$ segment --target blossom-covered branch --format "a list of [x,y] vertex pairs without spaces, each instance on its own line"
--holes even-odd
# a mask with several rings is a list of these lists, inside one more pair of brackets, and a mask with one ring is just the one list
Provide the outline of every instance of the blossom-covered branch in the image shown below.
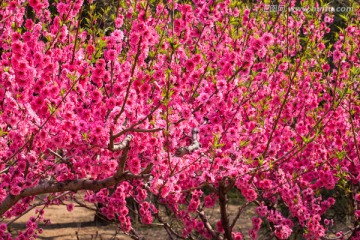
[[[82,190],[90,190],[95,191],[113,186],[123,181],[134,179],[142,179],[146,178],[150,176],[148,169],[144,169],[146,173],[142,173],[137,175],[127,172],[124,172],[124,165],[126,161],[128,152],[128,147],[133,137],[132,135],[128,135],[123,141],[116,146],[116,151],[123,150],[121,157],[119,159],[119,163],[117,172],[113,176],[103,179],[96,180],[88,179],[81,179],[64,181],[60,182],[54,181],[46,181],[35,186],[22,190],[18,195],[14,195],[10,194],[0,203],[0,215],[4,214],[8,210],[15,204],[20,200],[26,197],[49,193],[57,193],[66,191],[75,192]],[[50,151],[54,154],[59,155],[52,151]]]

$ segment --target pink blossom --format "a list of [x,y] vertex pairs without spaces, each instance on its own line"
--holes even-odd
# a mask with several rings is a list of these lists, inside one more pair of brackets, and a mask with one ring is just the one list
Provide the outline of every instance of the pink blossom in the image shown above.
[[264,45],[268,46],[272,45],[274,41],[273,39],[273,35],[269,33],[264,33],[266,34],[263,34],[262,38],[261,38],[264,44]]
[[356,193],[358,194],[355,194],[355,200],[359,202],[360,202],[360,193]]
[[[264,3],[234,5],[229,1],[159,2],[154,6],[130,0],[110,11],[114,22],[102,21],[102,9],[89,10],[84,1],[11,1],[0,8],[1,21],[0,42],[0,217],[7,222],[27,212],[39,196],[49,206],[71,200],[74,191],[84,191],[84,201],[102,205],[100,212],[111,220],[117,218],[119,227],[126,233],[136,228],[130,217],[129,198],[137,203],[141,221],[147,225],[158,220],[165,208],[168,213],[164,225],[174,223],[185,227],[176,233],[195,239],[227,238],[231,233],[234,239],[257,238],[262,224],[273,226],[268,234],[282,240],[289,238],[293,232],[303,232],[306,239],[318,239],[329,235],[333,220],[322,218],[337,200],[332,190],[344,180],[355,185],[360,181],[357,151],[359,126],[358,85],[353,79],[359,66],[359,14],[351,13],[345,23],[345,30],[332,38],[331,44],[326,40],[334,17],[327,12],[275,14],[264,11]],[[253,227],[249,232],[238,232],[238,221],[230,234],[224,215],[217,220],[208,215],[208,208],[219,208],[233,191],[249,202],[259,203],[251,220]],[[22,230],[12,237],[22,239],[37,238],[44,213],[38,210]],[[0,224],[0,239],[11,239],[6,226]],[[360,214],[356,209],[348,219],[358,220]],[[239,219],[246,219],[246,207],[239,212]],[[353,192],[354,201],[360,202],[359,192]],[[231,222],[234,218],[228,207],[226,214]],[[74,206],[68,203],[67,208],[70,212]]]
[[285,225],[279,225],[275,226],[275,234],[277,238],[282,239],[288,239],[290,236],[292,232],[292,229]]
[[74,206],[73,204],[67,204],[66,207],[67,207],[67,211],[71,212],[72,210],[73,212]]

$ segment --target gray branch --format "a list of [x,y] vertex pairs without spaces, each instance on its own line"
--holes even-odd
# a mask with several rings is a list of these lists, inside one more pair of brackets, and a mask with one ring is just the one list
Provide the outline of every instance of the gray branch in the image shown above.
[[175,155],[175,156],[180,157],[182,157],[200,148],[201,146],[198,140],[198,136],[199,130],[196,128],[195,127],[192,131],[192,144],[188,146],[184,147],[181,147],[176,150]]
[[49,193],[54,193],[67,191],[76,192],[82,190],[88,190],[97,191],[101,189],[113,186],[118,183],[124,181],[132,179],[138,179],[145,178],[150,176],[150,174],[146,174],[134,175],[128,172],[126,172],[120,175],[114,175],[114,176],[99,180],[84,179],[64,181],[62,182],[54,182],[50,181],[37,185],[33,187],[22,190],[20,194],[15,196],[10,194],[0,203],[0,215],[2,215],[20,200],[26,197],[32,196]]
[[114,146],[113,150],[116,151],[123,150],[128,146],[130,142],[133,138],[133,135],[130,134],[126,136],[124,140],[120,143],[116,144],[114,144]]
[[219,232],[215,231],[212,227],[207,218],[204,212],[205,211],[201,211],[197,210],[197,212],[199,215],[205,227],[212,236],[214,239],[218,240],[222,240],[221,236],[219,236]]

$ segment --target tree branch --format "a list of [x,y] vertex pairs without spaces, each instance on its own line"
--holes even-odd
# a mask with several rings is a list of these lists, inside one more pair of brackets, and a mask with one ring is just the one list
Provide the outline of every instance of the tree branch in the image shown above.
[[[135,133],[136,131],[135,127],[139,125],[145,121],[147,119],[161,106],[161,101],[155,108],[151,110],[149,114],[146,115],[146,116],[136,123],[132,125],[128,128],[123,130],[118,133],[114,134],[111,133],[111,139],[113,140],[122,135],[128,132],[134,131]],[[154,131],[159,131],[164,129],[157,128],[156,130],[151,130]]]
[[224,238],[228,240],[232,240],[232,232],[230,228],[229,222],[229,218],[227,212],[226,206],[227,202],[227,199],[226,194],[224,190],[225,188],[224,183],[221,182],[219,188],[219,203],[220,207],[221,219],[222,226],[225,232],[224,234]]
[[133,138],[133,135],[129,134],[130,135],[127,135],[123,141],[121,143],[115,144],[114,145],[112,150],[116,151],[123,150],[125,149]]
[[247,202],[247,203],[240,207],[238,209],[237,215],[235,217],[231,225],[231,229],[232,231],[234,227],[241,214],[243,211],[251,202]]
[[24,189],[20,194],[15,196],[10,194],[0,203],[0,215],[4,214],[8,210],[21,199],[29,196],[33,196],[41,194],[62,192],[67,191],[76,192],[80,190],[90,190],[95,191],[112,186],[120,182],[128,180],[135,179],[145,178],[150,176],[150,174],[146,174],[134,175],[128,172],[124,172],[123,174],[114,176],[99,180],[82,179],[76,180],[72,180],[60,182],[53,182],[51,181],[43,183],[31,188]]
[[221,240],[221,238],[218,233],[214,230],[206,217],[204,213],[204,211],[197,211],[197,213],[198,213],[200,217],[203,222],[205,228],[207,229],[214,239],[219,240]]
[[[20,218],[33,209],[39,206],[45,205],[47,203],[41,202],[33,205],[24,212],[15,218],[13,219],[9,222],[7,224],[8,227]],[[60,198],[64,196],[70,192],[64,192],[64,193],[52,199],[53,200],[55,200]]]
[[181,147],[176,150],[175,155],[175,156],[180,157],[182,157],[200,148],[201,146],[198,140],[198,136],[199,130],[196,128],[195,127],[192,131],[192,144],[186,147]]
[[163,224],[163,226],[167,232],[169,237],[169,238],[173,239],[171,234],[175,235],[177,239],[186,239],[183,237],[174,230],[168,223],[164,221],[158,213],[153,213],[153,214],[159,222]]
[[0,215],[2,215],[18,202],[20,200],[26,197],[39,195],[40,194],[63,192],[67,191],[76,192],[80,190],[88,190],[97,191],[101,189],[113,186],[118,183],[124,181],[132,179],[139,179],[146,178],[150,176],[150,174],[146,174],[142,172],[140,175],[135,175],[129,172],[124,172],[124,168],[129,148],[129,144],[132,138],[132,135],[128,135],[124,140],[117,148],[119,150],[123,149],[124,151],[119,159],[119,163],[118,168],[116,172],[113,176],[103,179],[97,180],[85,179],[71,180],[59,182],[49,181],[44,182],[32,187],[22,190],[19,195],[13,195],[9,194],[0,204]]

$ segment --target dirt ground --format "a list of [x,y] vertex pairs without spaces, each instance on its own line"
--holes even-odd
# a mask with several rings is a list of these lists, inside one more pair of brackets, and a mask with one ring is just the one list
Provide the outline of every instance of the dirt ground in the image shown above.
[[[65,240],[110,239],[114,237],[116,225],[100,226],[96,226],[93,220],[94,219],[94,215],[93,211],[80,207],[75,206],[74,210],[70,212],[67,211],[66,206],[62,205],[58,206],[51,206],[45,210],[44,219],[50,219],[52,223],[48,225],[40,224],[40,227],[43,228],[43,233],[39,235],[37,239],[56,240]],[[27,220],[32,216],[36,216],[34,210],[28,213],[11,225],[16,230],[24,229]],[[118,236],[114,239],[119,239],[123,240],[132,239],[125,236]]]
[[[45,210],[44,219],[51,219],[51,224],[49,225],[39,224],[43,229],[43,233],[39,235],[37,239],[56,240],[108,240],[112,239],[117,240],[128,240],[132,238],[116,231],[117,228],[115,224],[112,224],[104,226],[97,226],[94,221],[94,211],[79,206],[75,204],[75,206],[72,212],[67,211],[65,205],[55,206],[51,206]],[[147,240],[154,240],[158,239],[165,240],[169,238],[163,227],[155,224],[151,226],[134,226],[139,236],[143,237]],[[248,217],[244,218],[240,218],[236,227],[241,229],[244,234],[251,228],[251,217],[254,215],[253,208],[246,208],[244,214]],[[11,228],[15,231],[21,230],[25,228],[26,221],[32,216],[36,216],[35,211],[32,210],[12,224]],[[213,209],[207,212],[207,214],[210,220],[215,218],[219,219],[220,215],[219,209]],[[229,205],[229,213],[231,216],[235,216],[238,208],[236,205]]]
[[[75,206],[74,211],[68,212],[65,205],[61,205],[59,206],[51,206],[45,210],[44,219],[51,219],[51,225],[40,224],[40,226],[43,230],[43,233],[39,235],[37,239],[56,240],[106,240],[110,239],[119,240],[128,240],[132,238],[116,231],[117,227],[116,224],[111,224],[104,226],[97,225],[94,221],[94,212],[83,207]],[[147,239],[166,239],[166,234],[160,226],[154,226],[152,227],[141,227],[140,231],[137,233]],[[32,216],[36,216],[34,209],[22,217],[12,224],[12,227],[15,231],[24,229],[27,220]]]

